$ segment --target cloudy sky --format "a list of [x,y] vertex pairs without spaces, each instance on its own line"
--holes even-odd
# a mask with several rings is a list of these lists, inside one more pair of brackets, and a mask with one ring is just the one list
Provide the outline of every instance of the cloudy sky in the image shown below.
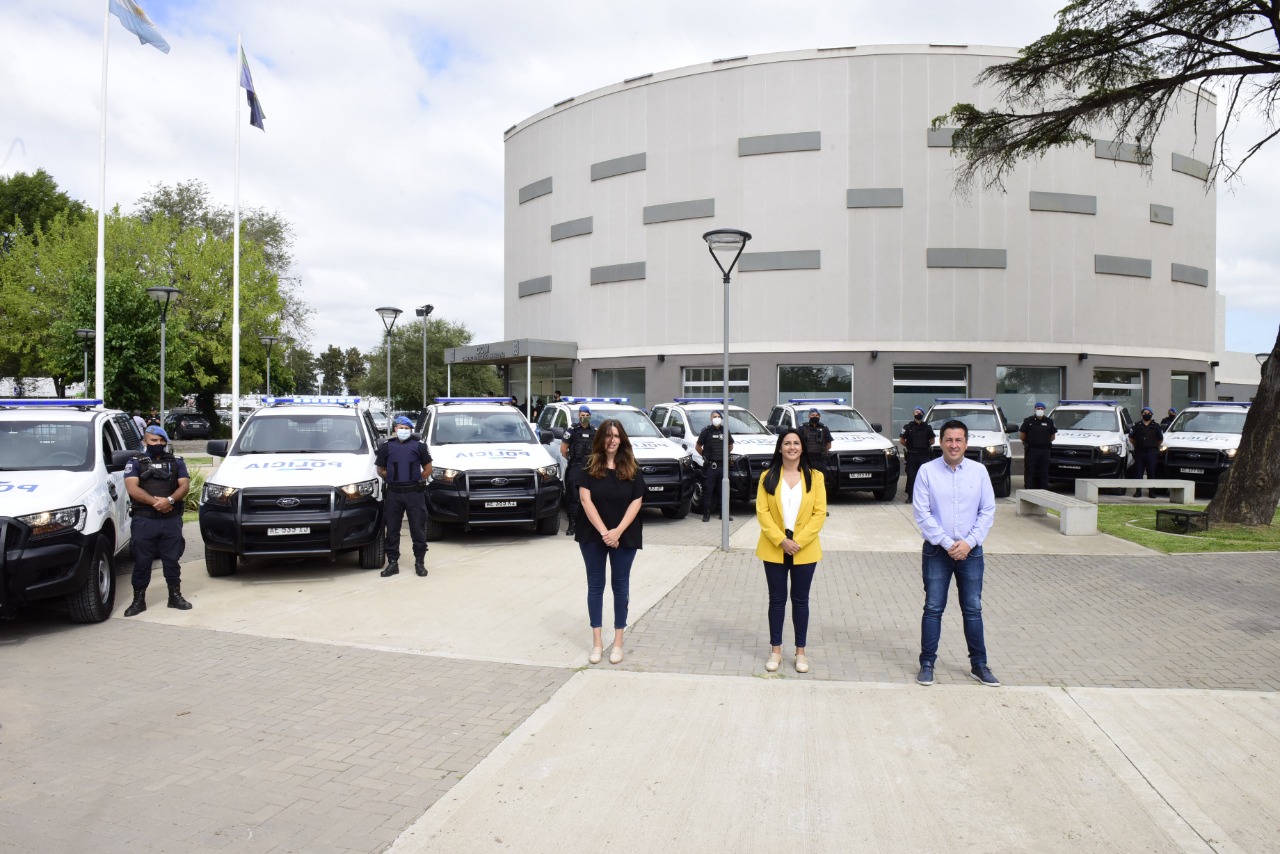
[[[241,34],[267,118],[265,134],[241,122],[241,204],[275,209],[293,223],[303,296],[315,310],[310,346],[373,347],[382,333],[375,306],[435,304],[438,314],[468,324],[478,342],[502,339],[503,130],[562,99],[631,77],[730,56],[849,44],[960,43],[1021,46],[1052,30],[1055,12],[1067,0],[916,0],[815,0],[805,3],[652,0],[642,4],[576,0],[438,2],[434,0],[292,0],[139,0],[173,48],[167,56],[145,45],[110,19],[106,202],[128,210],[153,184],[199,179],[208,185],[215,200],[230,206],[233,200],[237,32]],[[0,17],[0,175],[45,168],[71,196],[97,206],[104,0],[3,0]],[[1249,352],[1270,350],[1280,323],[1280,241],[1275,240],[1274,200],[1280,197],[1279,140],[1252,162],[1241,185],[1219,190],[1218,288],[1228,296],[1227,349]]]

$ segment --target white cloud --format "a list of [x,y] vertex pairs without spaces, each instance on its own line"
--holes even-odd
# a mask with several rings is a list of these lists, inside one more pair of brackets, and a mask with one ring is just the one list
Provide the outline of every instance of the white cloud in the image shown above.
[[[236,83],[235,35],[241,32],[266,116],[266,135],[248,126],[247,107],[241,107],[241,202],[278,211],[296,226],[296,255],[305,297],[315,309],[312,346],[373,347],[382,331],[372,308],[389,303],[407,309],[431,301],[442,316],[468,323],[480,341],[502,338],[503,130],[560,100],[639,74],[736,55],[849,44],[942,42],[1022,45],[1051,30],[1060,0],[991,0],[969,3],[886,4],[878,0],[824,0],[792,7],[762,0],[612,4],[595,2],[461,3],[385,0],[354,4],[332,0],[285,4],[232,0],[146,0],[142,3],[174,49],[167,56],[140,44],[112,19],[108,109],[108,204],[128,207],[154,183],[205,180],[218,203],[232,203]],[[0,96],[2,173],[46,168],[70,194],[97,206],[102,4],[55,0],[8,0],[0,10]],[[1219,286],[1234,310],[1280,319],[1276,282],[1280,256],[1266,226],[1277,189],[1275,151],[1248,170],[1242,188],[1219,196]],[[1228,328],[1230,347],[1260,350],[1256,331],[1236,342]]]

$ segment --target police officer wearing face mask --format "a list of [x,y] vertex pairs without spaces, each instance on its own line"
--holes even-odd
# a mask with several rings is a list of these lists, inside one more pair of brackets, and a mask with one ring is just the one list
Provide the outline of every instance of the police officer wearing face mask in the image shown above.
[[1176,408],[1170,407],[1165,418],[1161,419],[1159,425],[1162,431],[1167,432],[1177,414]]
[[[1129,436],[1134,449],[1134,461],[1135,465],[1134,478],[1142,479],[1145,471],[1149,478],[1155,478],[1158,449],[1163,440],[1163,432],[1153,420],[1153,411],[1148,407],[1143,407],[1141,412],[1142,420],[1132,427]],[[1133,497],[1142,497],[1142,490],[1138,488]]]
[[932,427],[924,420],[925,414],[924,410],[918,406],[913,409],[913,420],[905,425],[901,432],[899,442],[906,450],[906,470],[907,478],[905,503],[911,503],[914,485],[919,468],[930,460],[936,435]]
[[384,548],[388,561],[386,568],[380,573],[381,577],[393,576],[399,573],[400,535],[403,518],[408,515],[417,576],[424,577],[429,575],[424,563],[427,547],[425,528],[427,514],[425,484],[432,471],[432,459],[426,445],[413,435],[411,422],[405,415],[395,418],[393,437],[378,449],[375,459],[379,474],[385,479],[384,500],[385,537]]
[[717,517],[722,515],[721,502],[722,472],[721,468],[724,458],[724,443],[728,441],[728,448],[732,453],[733,439],[723,422],[722,413],[718,410],[712,410],[710,424],[701,431],[696,442],[696,451],[703,457],[704,486],[702,495],[704,512],[702,522],[709,522],[712,506],[716,508]]
[[182,530],[182,507],[189,488],[189,475],[185,462],[168,451],[168,435],[160,425],[150,425],[145,430],[143,453],[130,459],[123,472],[125,485],[131,506],[131,541],[135,564],[132,580],[135,597],[123,616],[134,616],[146,610],[145,594],[151,580],[153,560],[160,557],[169,593],[168,607],[187,611],[193,607],[180,593],[180,559],[186,548]]
[[578,479],[587,464],[591,451],[596,431],[590,422],[591,410],[585,403],[578,408],[578,422],[564,434],[560,450],[567,463],[564,482],[565,488],[564,503],[569,520],[566,535],[575,535],[579,504],[578,489]]
[[1046,416],[1046,405],[1042,402],[1036,402],[1033,415],[1025,418],[1020,428],[1020,438],[1024,446],[1024,484],[1027,489],[1047,489],[1049,485],[1048,479],[1050,448],[1056,433],[1056,427],[1052,419]]

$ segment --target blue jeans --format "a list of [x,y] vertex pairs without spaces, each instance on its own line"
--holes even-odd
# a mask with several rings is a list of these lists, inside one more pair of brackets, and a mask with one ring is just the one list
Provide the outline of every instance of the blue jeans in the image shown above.
[[925,596],[921,629],[921,651],[919,659],[921,664],[935,665],[941,630],[941,620],[946,606],[951,578],[955,576],[971,666],[985,666],[987,662],[981,610],[981,602],[984,562],[981,546],[975,547],[964,561],[953,560],[942,546],[925,542],[922,551],[922,572]]
[[637,550],[633,548],[609,548],[601,543],[585,542],[579,544],[586,568],[588,587],[587,602],[591,628],[602,628],[603,596],[607,563],[611,566],[611,584],[613,595],[615,629],[625,629],[627,625],[627,616],[629,601],[629,576]]
[[801,564],[791,566],[765,561],[764,565],[769,593],[769,607],[768,612],[771,646],[781,646],[788,593],[788,574],[791,581],[792,617],[796,648],[805,648],[807,644],[807,632],[809,621],[809,594],[817,563]]

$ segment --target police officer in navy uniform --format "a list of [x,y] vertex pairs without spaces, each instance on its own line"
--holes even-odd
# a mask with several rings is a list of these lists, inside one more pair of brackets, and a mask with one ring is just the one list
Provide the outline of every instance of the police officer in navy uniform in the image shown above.
[[900,434],[899,442],[906,450],[906,472],[907,478],[905,503],[911,503],[914,485],[919,468],[931,459],[933,445],[936,435],[932,427],[925,420],[925,411],[918,406],[913,409],[913,420],[905,425]]
[[400,416],[395,419],[393,436],[378,449],[374,462],[385,482],[384,501],[385,536],[384,549],[389,564],[380,573],[381,578],[393,576],[399,573],[400,536],[403,517],[408,515],[417,576],[424,577],[428,575],[424,560],[428,549],[425,533],[427,514],[425,484],[432,471],[432,459],[426,445],[412,434],[413,423],[406,417]]
[[716,508],[717,517],[722,515],[721,502],[721,482],[723,475],[721,469],[724,459],[724,444],[727,440],[730,452],[732,452],[733,440],[727,428],[723,423],[721,410],[713,410],[711,414],[711,423],[700,432],[696,444],[696,450],[703,459],[704,485],[702,496],[704,512],[702,522],[709,522],[712,506]]
[[560,450],[566,462],[564,505],[570,521],[565,535],[575,535],[579,501],[577,480],[580,474],[585,468],[589,459],[596,431],[590,422],[591,409],[585,404],[578,408],[579,422],[564,434]]
[[132,578],[134,597],[124,616],[134,616],[146,610],[145,594],[151,580],[153,560],[160,557],[169,593],[168,607],[188,611],[193,605],[182,596],[180,589],[180,559],[186,548],[182,530],[182,507],[191,483],[185,462],[168,451],[168,435],[160,425],[150,425],[145,430],[143,452],[129,460],[124,470],[124,482],[131,506],[131,545],[135,562]]
[[[1133,477],[1141,480],[1145,471],[1149,478],[1155,478],[1158,450],[1163,440],[1163,431],[1153,420],[1153,412],[1150,407],[1144,406],[1141,411],[1141,421],[1133,425],[1129,434],[1134,450],[1135,471]],[[1138,488],[1133,497],[1142,497],[1142,490]],[[1148,491],[1148,497],[1152,497]]]
[[1056,433],[1056,427],[1052,419],[1046,416],[1046,405],[1042,402],[1036,402],[1034,406],[1034,414],[1025,418],[1020,427],[1020,438],[1024,445],[1024,486],[1029,489],[1047,489],[1049,485],[1049,462],[1051,445]]

